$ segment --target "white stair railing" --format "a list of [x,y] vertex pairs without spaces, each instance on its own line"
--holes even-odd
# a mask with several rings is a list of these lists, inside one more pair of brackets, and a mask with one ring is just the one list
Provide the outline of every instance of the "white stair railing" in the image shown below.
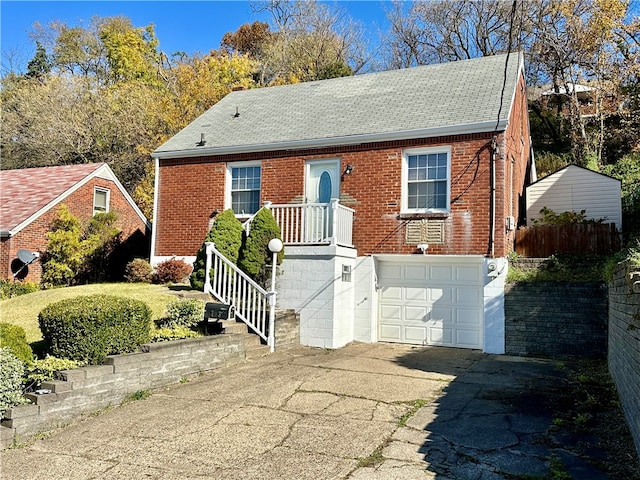
[[[276,292],[267,292],[216,249],[212,242],[206,242],[206,263],[204,291],[212,295],[219,301],[223,303],[233,305],[235,309],[235,315],[245,323],[257,334],[266,341],[273,353],[275,348],[274,325]],[[210,274],[213,268],[213,275]]]

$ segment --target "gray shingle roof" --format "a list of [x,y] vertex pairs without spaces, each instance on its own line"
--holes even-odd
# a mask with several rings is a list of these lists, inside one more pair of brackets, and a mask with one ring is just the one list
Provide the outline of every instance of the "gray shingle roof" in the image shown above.
[[[494,130],[500,120],[499,130],[503,130],[509,114],[522,61],[520,54],[512,54],[507,64],[507,56],[503,55],[304,83],[232,92],[156,150],[155,154],[161,158],[200,155],[337,145],[445,134],[455,134]],[[508,67],[502,107],[501,100],[506,63]],[[203,146],[197,146],[203,132],[207,143]]]

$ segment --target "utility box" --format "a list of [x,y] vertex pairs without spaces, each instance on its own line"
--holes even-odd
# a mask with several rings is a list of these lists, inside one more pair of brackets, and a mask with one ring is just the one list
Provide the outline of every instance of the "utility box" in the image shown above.
[[205,308],[204,321],[207,323],[212,322],[216,322],[222,320],[230,320],[235,318],[235,307],[232,305],[216,303],[212,302],[207,302]]

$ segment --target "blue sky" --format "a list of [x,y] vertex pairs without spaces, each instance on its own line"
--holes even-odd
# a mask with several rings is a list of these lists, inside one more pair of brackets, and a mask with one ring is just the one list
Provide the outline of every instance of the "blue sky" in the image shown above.
[[[153,23],[160,43],[160,49],[168,54],[178,51],[205,53],[212,49],[217,49],[224,33],[237,30],[240,25],[258,20],[268,20],[254,14],[248,1],[56,1],[20,1],[2,0],[0,4],[1,40],[0,46],[3,52],[14,52],[24,65],[32,58],[35,47],[29,36],[35,22],[46,24],[54,20],[60,20],[70,25],[87,24],[92,16],[114,16],[122,14],[130,18],[135,26],[141,27]],[[364,1],[342,1],[336,2],[356,20],[360,21],[376,37],[378,30],[387,30],[385,10],[390,8],[392,2],[379,0]]]

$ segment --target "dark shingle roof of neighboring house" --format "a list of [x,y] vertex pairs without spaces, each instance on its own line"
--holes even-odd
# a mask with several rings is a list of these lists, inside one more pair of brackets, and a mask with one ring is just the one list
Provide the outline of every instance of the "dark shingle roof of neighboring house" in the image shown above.
[[[503,55],[304,83],[232,92],[156,150],[154,156],[162,158],[329,146],[487,131],[504,130],[515,93],[519,74],[523,67],[522,54]],[[199,147],[202,133],[206,143]]]
[[118,187],[125,195],[141,218],[148,223],[144,216],[126,192],[106,163],[94,163],[92,164],[70,165],[10,170],[0,170],[0,236],[12,236],[51,208],[60,203],[72,193],[94,177],[104,178],[114,181]]

